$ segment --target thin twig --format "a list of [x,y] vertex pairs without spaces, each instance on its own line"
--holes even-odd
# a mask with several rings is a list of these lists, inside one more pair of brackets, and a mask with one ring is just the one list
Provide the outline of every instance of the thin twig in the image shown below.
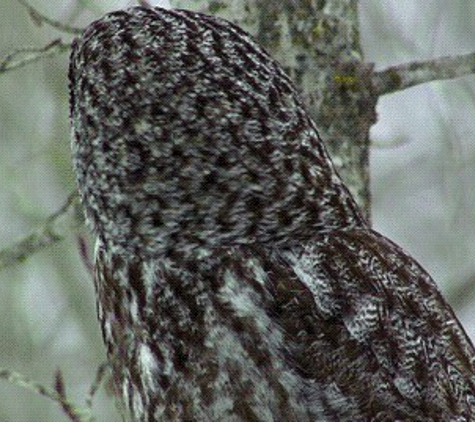
[[398,137],[398,138],[388,141],[381,141],[371,140],[371,147],[375,149],[389,149],[398,148],[409,144],[410,142],[411,141],[407,138],[403,137]]
[[66,398],[65,394],[61,394],[56,391],[28,378],[21,374],[4,368],[0,368],[0,377],[11,383],[34,392],[40,395],[48,398],[60,404],[63,410],[68,409],[67,415],[72,422],[88,422],[92,421],[92,417],[89,412],[77,406]]
[[77,197],[76,191],[70,195],[65,203],[61,208],[46,219],[42,227],[41,227],[12,246],[0,251],[0,269],[11,266],[23,261],[37,251],[53,244],[59,241],[63,238],[63,234],[58,230],[59,218],[64,215],[72,208]]
[[63,31],[63,32],[77,34],[82,33],[83,29],[64,24],[59,21],[57,21],[46,16],[40,12],[32,6],[25,0],[16,0],[27,9],[32,19],[36,24],[40,25],[45,23],[56,29]]
[[94,266],[93,261],[91,257],[87,242],[84,236],[79,234],[77,237],[78,248],[79,250],[80,256],[84,265],[91,277],[95,276],[94,275]]
[[414,62],[396,66],[377,72],[373,76],[373,85],[377,95],[383,95],[403,90],[416,85],[432,81],[455,78],[475,73],[475,53],[465,54],[465,55],[441,57],[433,60]]
[[70,43],[63,43],[61,39],[57,39],[43,47],[37,48],[24,48],[16,50],[6,56],[0,63],[0,73],[2,73],[25,66],[26,65],[44,58],[59,54],[70,49],[71,45]]
[[55,374],[54,389],[58,395],[60,399],[59,403],[63,411],[68,417],[72,422],[81,422],[81,416],[77,414],[77,410],[75,406],[67,400],[66,389],[65,385],[64,378],[60,369],[58,368]]
[[98,367],[95,378],[90,388],[87,396],[85,402],[86,402],[86,406],[92,413],[92,402],[104,379],[106,374],[110,367],[108,362],[104,362]]

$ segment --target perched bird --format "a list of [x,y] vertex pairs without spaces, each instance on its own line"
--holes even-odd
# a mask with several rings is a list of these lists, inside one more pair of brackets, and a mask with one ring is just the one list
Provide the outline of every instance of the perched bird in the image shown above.
[[73,44],[69,73],[73,163],[87,218],[97,239],[95,258],[98,313],[117,391],[133,421],[465,421],[475,420],[475,371],[473,346],[431,277],[405,251],[368,226],[338,174],[294,86],[279,65],[247,33],[228,21],[189,11],[138,7],[112,13],[91,24]]

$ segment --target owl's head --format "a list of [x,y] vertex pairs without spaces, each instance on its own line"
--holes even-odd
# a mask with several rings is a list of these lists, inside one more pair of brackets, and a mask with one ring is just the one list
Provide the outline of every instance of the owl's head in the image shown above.
[[89,220],[105,244],[128,253],[155,254],[258,243],[277,245],[310,239],[315,232],[355,223],[359,218],[354,202],[336,174],[312,122],[300,101],[291,83],[278,64],[244,32],[231,23],[193,12],[158,9],[135,8],[113,13],[90,25],[74,44],[70,64],[70,87],[73,159],[79,187]]

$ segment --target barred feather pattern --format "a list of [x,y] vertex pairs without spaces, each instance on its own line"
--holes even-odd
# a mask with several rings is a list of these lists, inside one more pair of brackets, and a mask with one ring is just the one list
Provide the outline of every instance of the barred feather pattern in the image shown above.
[[430,276],[402,249],[367,226],[349,192],[340,179],[296,91],[282,69],[249,35],[230,22],[190,11],[138,7],[109,14],[90,25],[73,45],[69,73],[73,163],[87,219],[97,239],[95,279],[99,316],[117,391],[134,421],[437,421],[472,421],[475,414],[474,348]]

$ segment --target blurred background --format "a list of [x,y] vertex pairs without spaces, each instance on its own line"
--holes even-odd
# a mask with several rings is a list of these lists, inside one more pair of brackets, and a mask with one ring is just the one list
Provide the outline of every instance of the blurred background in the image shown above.
[[[382,98],[378,107],[379,120],[372,130],[373,149],[371,159],[374,227],[409,251],[433,276],[454,307],[471,337],[475,338],[474,298],[475,268],[475,75],[454,80],[430,83]],[[77,234],[72,233],[59,243],[32,256],[23,263],[0,271],[0,366],[17,371],[46,385],[51,385],[57,368],[61,368],[70,400],[81,403],[105,355],[95,311],[93,284],[78,251]],[[46,218],[61,207],[75,185],[70,163],[67,92],[67,52],[0,75],[0,249],[4,249],[40,226]],[[468,0],[427,0],[423,2],[412,0],[360,0],[361,34],[366,61],[375,63],[377,69],[406,62],[475,51],[475,2]],[[45,25],[37,26],[17,0],[0,0],[0,60],[18,48],[44,46],[60,36],[65,42],[73,38]],[[56,404],[0,379],[0,422],[19,422],[68,421]],[[104,13],[134,2],[123,0],[29,0],[37,10],[58,21],[83,26]],[[98,421],[119,421],[112,402],[102,388],[94,403],[94,413]]]

